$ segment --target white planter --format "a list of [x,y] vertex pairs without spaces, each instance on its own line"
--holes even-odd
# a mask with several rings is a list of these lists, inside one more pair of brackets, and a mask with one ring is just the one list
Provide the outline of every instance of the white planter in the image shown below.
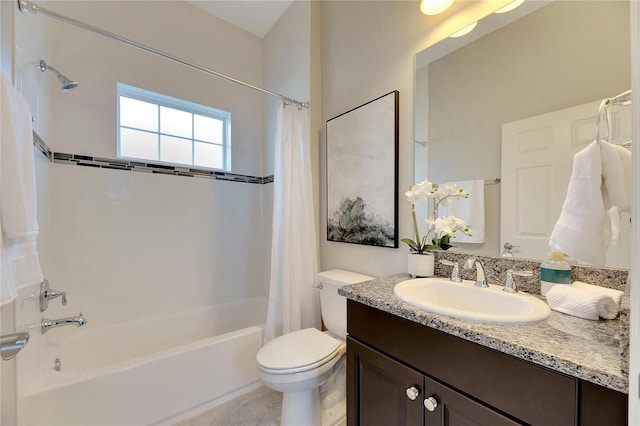
[[408,273],[415,277],[432,277],[434,274],[434,255],[430,253],[419,254],[415,253],[408,253]]

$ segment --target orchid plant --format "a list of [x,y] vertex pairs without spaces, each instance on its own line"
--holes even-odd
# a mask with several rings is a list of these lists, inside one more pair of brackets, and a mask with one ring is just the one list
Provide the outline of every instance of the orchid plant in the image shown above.
[[[401,239],[404,243],[408,244],[412,252],[420,254],[435,250],[446,250],[451,247],[450,242],[457,232],[461,232],[467,235],[471,235],[468,228],[463,220],[454,216],[438,217],[438,207],[443,206],[448,206],[454,201],[464,198],[468,198],[469,194],[465,190],[454,185],[440,185],[424,180],[410,188],[405,194],[407,200],[411,203],[415,240],[408,238]],[[425,221],[428,225],[428,233],[421,238],[416,217],[415,204],[422,201],[428,201],[432,203],[433,208],[430,215]]]

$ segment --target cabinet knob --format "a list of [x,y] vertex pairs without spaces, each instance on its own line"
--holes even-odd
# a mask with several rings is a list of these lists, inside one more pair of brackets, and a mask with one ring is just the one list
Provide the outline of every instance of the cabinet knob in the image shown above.
[[413,401],[414,400],[419,396],[420,392],[418,388],[414,386],[413,386],[406,389],[406,394],[409,399]]
[[427,410],[431,412],[432,412],[437,408],[438,404],[437,400],[432,396],[427,398],[424,401],[424,405]]

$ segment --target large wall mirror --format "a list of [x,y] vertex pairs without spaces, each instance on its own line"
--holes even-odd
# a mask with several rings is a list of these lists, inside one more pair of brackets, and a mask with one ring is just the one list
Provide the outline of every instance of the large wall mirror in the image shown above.
[[[538,250],[514,250],[515,256],[542,260],[548,250],[548,236],[558,217],[566,192],[574,154],[595,139],[595,126],[599,101],[631,89],[629,2],[625,1],[529,1],[507,14],[493,14],[481,20],[475,30],[465,37],[446,39],[415,55],[415,182],[425,179],[438,183],[483,179],[487,183],[484,187],[485,221],[485,243],[458,244],[455,250],[497,256],[502,253],[507,231],[503,219],[519,215],[517,220],[535,223],[540,229],[532,234],[538,240]],[[542,117],[579,106],[588,110],[584,117],[572,124],[571,130],[579,142],[562,156],[556,155],[557,164],[551,180],[535,176],[524,184],[527,194],[517,193],[515,197],[532,197],[546,192],[550,184],[558,202],[545,204],[535,200],[526,211],[504,211],[504,201],[514,197],[509,193],[505,199],[504,190],[512,184],[511,159],[503,160],[503,125]],[[630,234],[623,230],[620,248],[612,247],[607,254],[607,266],[629,268]],[[629,116],[616,120],[614,137],[621,139],[631,137],[631,107],[622,107],[614,116]],[[565,182],[559,181],[558,174],[566,174]],[[495,178],[502,178],[502,182],[493,184]],[[623,220],[629,222],[628,214]]]

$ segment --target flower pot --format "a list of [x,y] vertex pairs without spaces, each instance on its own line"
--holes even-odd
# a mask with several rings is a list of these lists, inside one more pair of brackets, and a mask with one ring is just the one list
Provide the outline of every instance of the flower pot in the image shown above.
[[434,268],[435,258],[433,254],[429,253],[417,254],[419,253],[408,253],[408,273],[415,277],[432,277],[434,274]]

